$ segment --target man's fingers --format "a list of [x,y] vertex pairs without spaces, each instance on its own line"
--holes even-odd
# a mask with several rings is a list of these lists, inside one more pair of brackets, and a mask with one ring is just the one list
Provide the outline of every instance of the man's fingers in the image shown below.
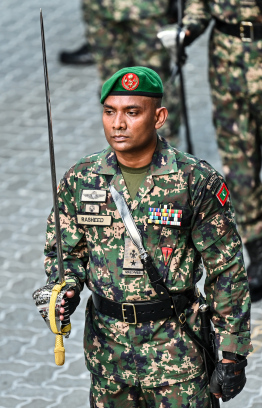
[[[66,296],[69,298],[71,298],[75,295],[75,291],[73,290],[71,290],[66,292]],[[64,319],[63,312],[64,314],[65,310],[62,306],[60,309],[60,318],[59,316],[60,321],[63,321]],[[62,299],[61,304],[63,307],[65,304],[65,299]]]
[[69,298],[71,298],[75,295],[75,291],[73,290],[68,291],[66,292],[66,296]]
[[221,398],[222,396],[222,394],[218,393],[213,393],[217,399]]

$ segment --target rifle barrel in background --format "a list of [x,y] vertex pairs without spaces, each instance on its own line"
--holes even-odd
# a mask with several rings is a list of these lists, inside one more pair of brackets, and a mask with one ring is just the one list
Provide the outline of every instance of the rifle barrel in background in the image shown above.
[[185,61],[185,55],[184,50],[183,41],[181,41],[181,36],[183,24],[182,20],[183,18],[183,0],[178,0],[177,4],[178,16],[178,27],[176,41],[177,55],[177,59],[176,64],[177,66],[175,70],[176,72],[172,74],[173,77],[178,74],[180,79],[180,89],[181,97],[182,111],[186,133],[187,152],[193,155],[193,149],[189,124],[187,107],[186,102],[185,86],[184,81],[183,70],[182,66]]

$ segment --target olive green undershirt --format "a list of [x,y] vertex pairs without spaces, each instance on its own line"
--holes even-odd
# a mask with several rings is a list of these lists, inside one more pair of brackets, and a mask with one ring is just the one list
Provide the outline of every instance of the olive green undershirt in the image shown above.
[[139,168],[131,168],[124,165],[119,162],[119,165],[124,179],[130,195],[133,201],[135,198],[138,190],[144,180],[146,176],[146,174],[150,166],[150,164],[146,166]]

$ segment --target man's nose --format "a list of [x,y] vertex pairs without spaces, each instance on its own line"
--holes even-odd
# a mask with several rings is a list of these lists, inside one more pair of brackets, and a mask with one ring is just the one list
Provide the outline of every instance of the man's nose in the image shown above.
[[116,114],[114,120],[113,124],[113,128],[118,129],[122,129],[126,128],[126,124],[124,119],[124,115],[120,112]]

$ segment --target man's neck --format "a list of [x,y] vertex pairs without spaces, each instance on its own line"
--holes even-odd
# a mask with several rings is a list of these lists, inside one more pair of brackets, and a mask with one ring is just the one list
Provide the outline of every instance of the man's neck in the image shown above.
[[135,153],[131,152],[127,152],[115,151],[117,158],[118,161],[122,164],[127,167],[134,168],[141,168],[146,166],[150,164],[157,144],[157,140],[156,139],[156,143],[153,149],[146,150],[141,152],[137,152],[137,150]]

